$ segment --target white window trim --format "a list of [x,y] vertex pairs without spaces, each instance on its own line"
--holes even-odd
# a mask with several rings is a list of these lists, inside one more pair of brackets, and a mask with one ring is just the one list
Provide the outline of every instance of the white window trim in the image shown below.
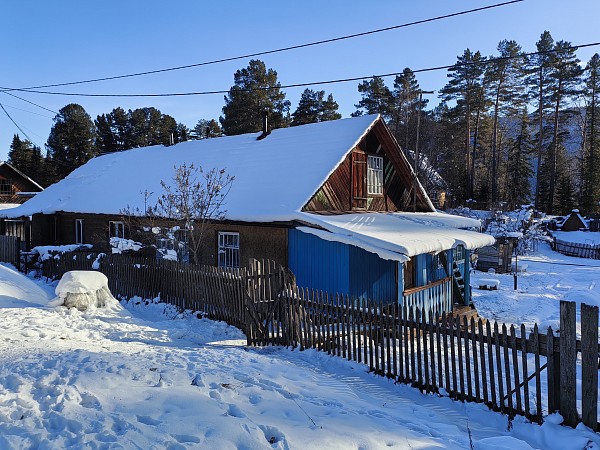
[[384,182],[383,177],[383,157],[379,156],[368,155],[367,162],[367,193],[370,195],[383,195],[383,186]]
[[238,268],[240,259],[240,236],[238,232],[218,232],[218,266],[228,268]]
[[83,244],[84,242],[84,219],[75,219],[75,243],[78,244]]
[[115,237],[124,239],[125,237],[125,225],[123,221],[109,221],[109,238],[111,238]]

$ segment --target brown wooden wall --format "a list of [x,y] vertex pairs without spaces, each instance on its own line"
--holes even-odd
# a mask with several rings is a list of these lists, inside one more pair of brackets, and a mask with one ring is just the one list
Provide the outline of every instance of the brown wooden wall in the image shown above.
[[[373,128],[347,156],[311,199],[304,207],[302,211],[313,212],[330,213],[354,211],[358,212],[377,211],[414,211],[414,200],[412,192],[413,182],[413,176],[409,164],[398,145],[389,132],[383,121],[378,121]],[[365,185],[361,185],[360,179],[366,176],[366,165],[367,155],[384,156],[384,195],[375,195],[367,194]],[[424,192],[417,190],[417,211],[432,211],[428,204]]]
[[40,188],[33,183],[28,179],[17,172],[8,165],[6,164],[0,164],[0,180],[7,180],[12,186],[12,195],[0,195],[0,203],[23,203],[29,198],[27,197],[15,195],[19,192],[40,192]]
[[[213,265],[218,265],[217,255],[218,237],[219,231],[240,233],[240,265],[247,266],[249,258],[262,259],[270,259],[287,268],[288,261],[287,236],[287,227],[279,226],[237,223],[211,224],[206,231],[206,239],[202,251],[202,264]],[[33,216],[32,227],[32,246],[45,245],[63,245],[75,243],[75,219],[84,219],[84,243],[93,245],[95,250],[105,252],[110,250],[109,243],[109,221],[123,221],[123,217],[116,215],[106,215],[59,213],[54,215],[48,215],[38,214]],[[132,231],[126,223],[126,237],[142,242],[154,242],[154,236],[142,236],[134,230],[132,236]]]

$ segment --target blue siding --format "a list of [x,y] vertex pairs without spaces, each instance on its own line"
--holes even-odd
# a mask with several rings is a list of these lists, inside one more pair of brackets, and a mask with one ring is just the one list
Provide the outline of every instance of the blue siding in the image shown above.
[[396,302],[398,298],[398,292],[396,276],[398,264],[396,261],[384,260],[377,255],[354,246],[350,246],[350,296],[356,298],[365,298],[388,302]]
[[396,276],[398,263],[394,261],[383,260],[376,255],[354,246],[323,240],[316,236],[290,228],[288,235],[288,255],[289,267],[295,275],[298,286],[334,293],[347,294],[354,298],[366,298],[385,301],[396,301],[398,297],[398,287]]
[[349,245],[323,240],[316,236],[290,228],[288,235],[288,261],[290,269],[295,275],[298,286],[334,293],[350,294],[349,272]]

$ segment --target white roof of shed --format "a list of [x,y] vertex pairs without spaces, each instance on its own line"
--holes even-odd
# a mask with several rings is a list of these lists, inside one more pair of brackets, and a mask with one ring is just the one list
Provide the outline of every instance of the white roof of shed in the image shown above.
[[494,244],[495,239],[490,235],[467,230],[461,228],[478,228],[480,224],[479,220],[437,212],[433,213],[374,213],[331,215],[319,215],[302,213],[302,220],[310,224],[324,228],[326,231],[316,231],[308,227],[300,227],[301,231],[316,234],[322,238],[354,245],[374,253],[385,259],[404,261],[415,255],[427,253],[436,253],[462,245],[467,249],[474,249]]

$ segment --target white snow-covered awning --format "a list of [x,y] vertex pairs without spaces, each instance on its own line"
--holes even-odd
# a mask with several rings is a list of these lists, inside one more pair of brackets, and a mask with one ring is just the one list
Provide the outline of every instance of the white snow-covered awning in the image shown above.
[[413,256],[426,253],[436,253],[462,245],[471,250],[494,244],[495,239],[490,235],[463,229],[464,228],[475,228],[479,226],[479,220],[441,213],[403,213],[373,213],[330,215],[319,215],[304,213],[302,219],[305,223],[325,229],[318,233],[308,227],[299,227],[300,231],[312,233],[326,239],[354,245],[376,254],[385,259],[404,261]]

